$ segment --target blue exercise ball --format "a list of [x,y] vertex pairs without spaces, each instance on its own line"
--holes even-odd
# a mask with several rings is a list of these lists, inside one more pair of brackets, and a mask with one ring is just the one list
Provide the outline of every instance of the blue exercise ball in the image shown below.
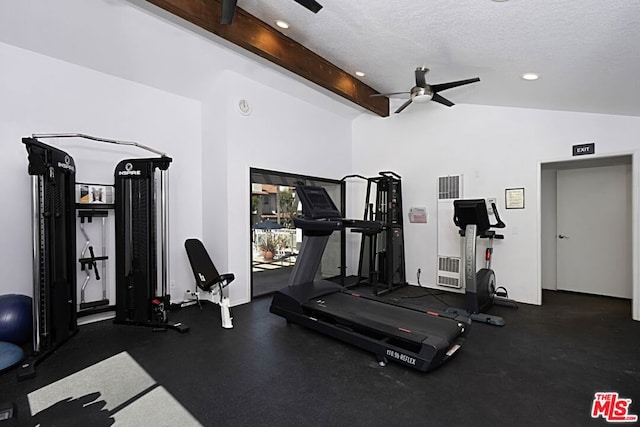
[[6,295],[0,295],[0,341],[10,342],[14,344],[21,345],[27,342],[32,338],[33,330],[32,303],[32,299],[28,296],[16,294],[8,294]]

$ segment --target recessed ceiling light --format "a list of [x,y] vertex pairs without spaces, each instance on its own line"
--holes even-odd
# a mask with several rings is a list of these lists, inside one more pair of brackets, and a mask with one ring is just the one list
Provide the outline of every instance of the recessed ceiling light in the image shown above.
[[276,20],[275,24],[279,27],[283,29],[287,29],[289,28],[289,24],[286,22],[282,20]]
[[498,2],[505,2],[509,0],[493,0],[491,1]]
[[522,79],[530,81],[537,80],[539,77],[539,75],[535,73],[525,73],[521,75],[521,77]]
[[355,74],[356,76],[360,77],[364,77],[366,74],[364,72],[360,71],[356,71]]

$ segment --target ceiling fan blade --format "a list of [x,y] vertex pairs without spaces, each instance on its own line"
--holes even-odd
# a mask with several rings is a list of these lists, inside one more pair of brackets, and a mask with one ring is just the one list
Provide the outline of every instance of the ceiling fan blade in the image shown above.
[[401,112],[402,111],[412,103],[412,100],[410,99],[407,101],[398,108],[395,112],[396,114]]
[[309,10],[314,13],[318,13],[322,8],[322,7],[324,7],[314,0],[293,0],[296,2]]
[[228,25],[232,23],[237,3],[237,0],[223,0],[222,5],[221,24],[225,24]]
[[452,88],[472,83],[478,82],[481,80],[478,78],[474,78],[470,79],[458,81],[446,83],[441,84],[431,85],[432,90],[435,92],[443,91]]
[[448,100],[437,93],[434,93],[432,99],[432,101],[434,101],[442,104],[449,107],[455,105],[454,103]]
[[386,93],[382,93],[370,95],[370,97],[385,97],[399,95],[404,95],[412,93],[407,91],[406,91],[404,92],[400,92]]
[[426,80],[425,76],[426,74],[429,70],[426,68],[422,67],[418,67],[415,71],[415,76],[416,86],[418,87],[425,88],[427,84],[426,85]]

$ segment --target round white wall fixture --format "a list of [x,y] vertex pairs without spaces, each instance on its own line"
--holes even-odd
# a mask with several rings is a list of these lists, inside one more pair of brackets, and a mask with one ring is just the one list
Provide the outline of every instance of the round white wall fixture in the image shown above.
[[250,115],[252,111],[252,108],[250,104],[247,100],[243,99],[241,99],[238,104],[239,109],[241,114],[245,115],[246,116]]

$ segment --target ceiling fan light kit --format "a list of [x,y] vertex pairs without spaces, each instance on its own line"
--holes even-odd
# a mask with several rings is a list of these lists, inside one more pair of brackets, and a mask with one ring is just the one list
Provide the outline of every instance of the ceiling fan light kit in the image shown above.
[[413,101],[413,102],[420,103],[424,103],[429,101],[432,100],[432,95],[428,95],[424,94],[425,95],[418,95],[414,96]]
[[378,94],[370,96],[390,96],[404,94],[409,94],[411,97],[394,112],[399,113],[409,106],[412,102],[423,103],[431,100],[449,107],[456,104],[443,97],[437,92],[472,83],[479,82],[479,78],[475,78],[451,82],[433,85],[427,84],[425,76],[429,69],[425,67],[418,67],[415,71],[415,79],[416,85],[408,92],[398,92]]

